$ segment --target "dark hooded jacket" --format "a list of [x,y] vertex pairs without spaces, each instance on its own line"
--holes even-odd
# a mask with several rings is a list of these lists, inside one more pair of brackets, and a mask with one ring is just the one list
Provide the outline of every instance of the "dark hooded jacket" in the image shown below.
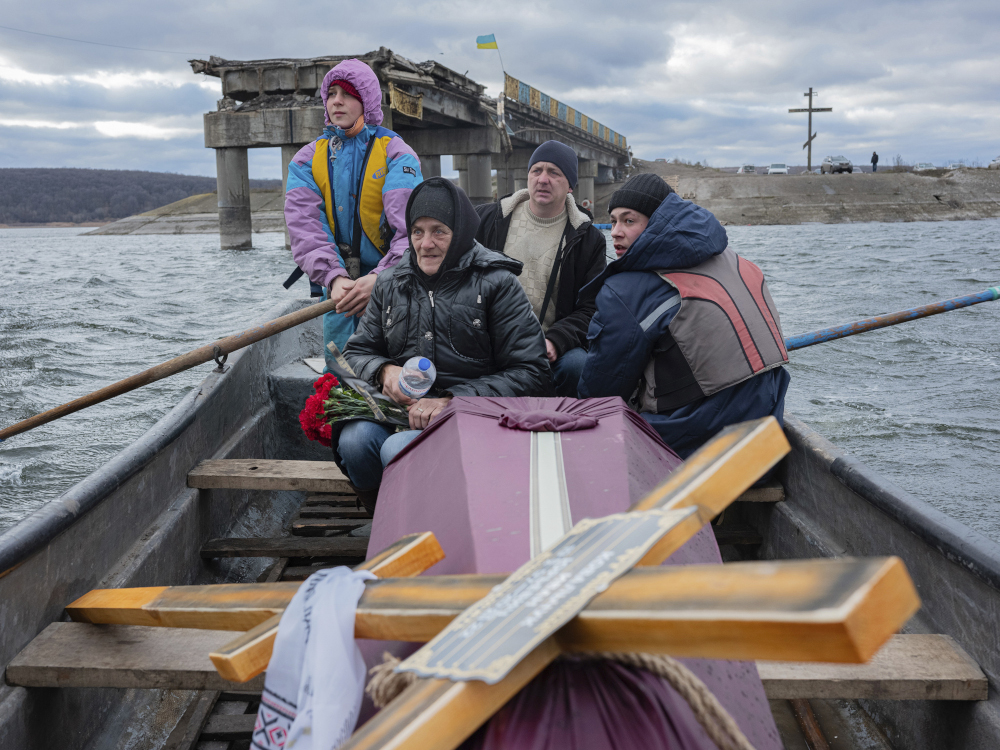
[[[593,297],[578,299],[580,290],[606,267],[607,243],[605,235],[593,225],[592,215],[573,201],[562,239],[562,250],[556,257],[550,277],[551,292],[549,303],[555,305],[555,319],[545,334],[555,347],[559,356],[576,347],[586,347],[586,332],[595,308]],[[475,238],[486,247],[500,252],[504,250],[518,192],[492,203],[477,206],[476,210],[482,220]]]
[[412,243],[396,266],[379,274],[368,305],[343,354],[358,375],[376,386],[379,371],[387,364],[403,365],[411,356],[422,356],[432,360],[438,373],[434,388],[458,396],[547,396],[552,386],[542,329],[516,276],[521,271],[522,263],[486,249],[474,239],[480,220],[466,194],[449,181],[434,177],[413,189],[406,210],[407,232],[416,216],[410,216],[415,197],[429,184],[446,185],[454,200],[455,220],[451,245],[438,273],[429,278],[418,269]]
[[[658,344],[668,333],[668,326],[680,307],[676,306],[658,317],[654,314],[679,293],[654,272],[692,268],[725,250],[729,242],[725,230],[709,211],[670,193],[653,215],[646,229],[623,256],[609,264],[606,270],[583,291],[596,297],[597,310],[588,329],[590,348],[579,385],[580,398],[618,395],[628,401],[636,391],[646,365]],[[727,425],[771,415],[782,421],[785,394],[790,378],[783,366],[765,371],[740,383],[666,413],[641,413],[670,447],[685,458]]]

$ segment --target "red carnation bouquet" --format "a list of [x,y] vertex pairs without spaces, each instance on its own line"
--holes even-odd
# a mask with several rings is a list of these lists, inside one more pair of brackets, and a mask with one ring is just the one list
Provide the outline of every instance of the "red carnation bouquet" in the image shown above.
[[315,393],[307,398],[305,405],[299,416],[299,420],[306,437],[328,447],[332,445],[332,427],[335,423],[361,419],[402,426],[408,425],[408,414],[405,408],[390,401],[379,393],[378,397],[380,402],[377,406],[371,394],[362,395],[352,387],[344,388],[333,373],[325,373],[313,383]]

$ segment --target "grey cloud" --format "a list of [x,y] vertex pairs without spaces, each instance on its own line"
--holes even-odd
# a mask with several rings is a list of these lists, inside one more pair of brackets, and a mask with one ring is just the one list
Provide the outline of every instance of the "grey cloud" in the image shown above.
[[[306,1],[286,9],[258,0],[205,4],[187,0],[166,0],[147,6],[95,0],[75,11],[43,3],[7,5],[4,24],[116,44],[179,51],[180,55],[132,52],[0,32],[0,63],[56,75],[137,70],[174,71],[191,85],[109,89],[76,82],[71,88],[0,81],[0,118],[67,121],[190,122],[196,128],[201,113],[212,108],[217,95],[198,87],[184,56],[244,59],[361,53],[384,45],[414,60],[435,59],[498,90],[501,78],[496,52],[475,50],[476,35],[496,33],[508,72],[625,134],[638,155],[708,159],[714,164],[777,159],[804,163],[805,116],[787,114],[787,108],[804,105],[803,92],[812,85],[822,92],[818,104],[836,110],[815,119],[819,151],[871,148],[937,162],[960,155],[988,159],[1000,152],[995,123],[1000,111],[1000,56],[994,41],[1000,24],[1000,3],[978,0],[877,3],[852,0],[803,3],[790,0],[682,2],[643,0],[617,6],[592,0],[571,4],[515,0],[497,6],[473,2],[380,2],[373,17],[371,4]],[[58,131],[0,126],[0,163],[4,166],[96,166],[214,173],[214,162],[198,137],[179,136],[166,140],[103,137],[92,129]],[[276,176],[278,161],[274,153],[262,152],[251,157],[255,176]]]

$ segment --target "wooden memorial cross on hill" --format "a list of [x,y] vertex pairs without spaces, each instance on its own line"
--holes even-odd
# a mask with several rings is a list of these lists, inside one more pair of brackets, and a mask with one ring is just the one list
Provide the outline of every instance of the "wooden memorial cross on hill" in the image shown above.
[[[790,450],[777,421],[769,418],[727,428],[627,513],[581,521],[565,537],[510,576],[429,576],[417,578],[383,578],[369,582],[357,608],[355,635],[360,638],[430,642],[399,666],[421,677],[353,735],[344,748],[455,748],[562,652],[589,651],[637,652],[713,658],[843,662],[866,662],[917,609],[920,601],[902,562],[895,558],[822,560],[657,567]],[[270,654],[271,642],[259,626],[285,607],[299,583],[276,583],[92,591],[67,608],[74,621],[221,629],[257,629],[212,657],[221,674],[249,679]],[[416,542],[412,537],[379,557],[400,561]],[[417,563],[400,566],[406,576],[430,566]],[[424,562],[436,561],[424,537]]]

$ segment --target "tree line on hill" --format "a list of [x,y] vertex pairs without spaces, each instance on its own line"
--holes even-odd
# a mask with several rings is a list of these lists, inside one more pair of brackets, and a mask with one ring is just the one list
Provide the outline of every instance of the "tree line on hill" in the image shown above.
[[[76,223],[113,221],[160,207],[193,195],[215,192],[216,178],[165,173],[134,171],[60,168],[1,168],[0,173],[0,224],[40,224],[52,222],[69,222]],[[280,189],[281,180],[250,180],[251,189]]]

